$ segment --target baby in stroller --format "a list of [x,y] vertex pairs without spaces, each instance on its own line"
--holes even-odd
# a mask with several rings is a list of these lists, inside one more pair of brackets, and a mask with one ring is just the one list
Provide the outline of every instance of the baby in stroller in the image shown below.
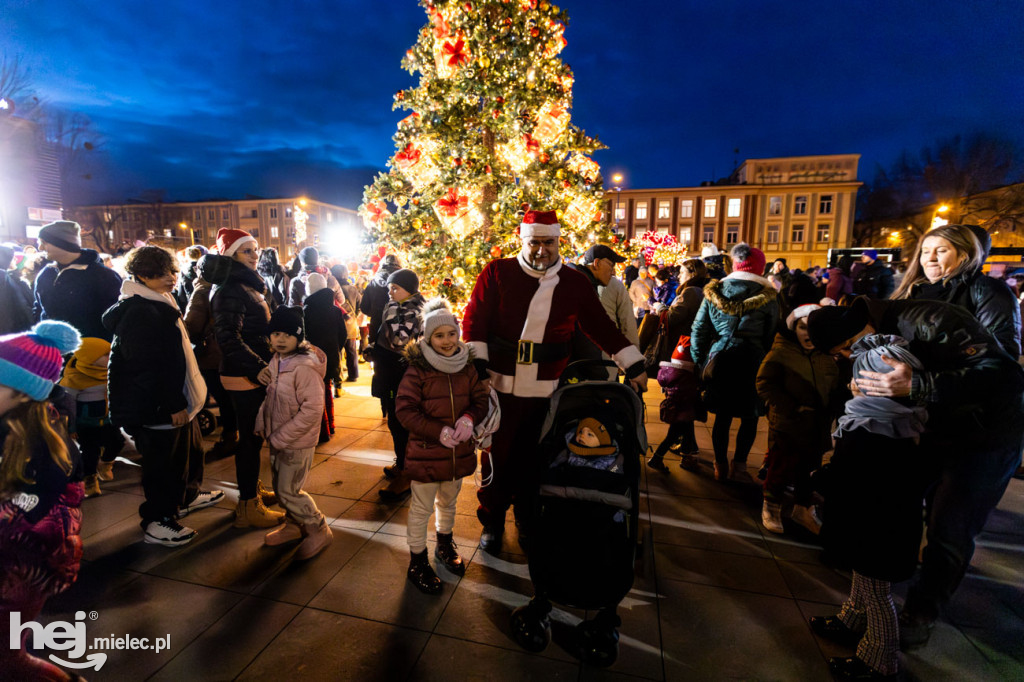
[[605,471],[618,472],[622,470],[622,456],[619,452],[617,443],[612,439],[606,427],[598,420],[591,416],[580,420],[576,428],[566,434],[567,446],[566,452],[552,462],[552,467],[558,466],[566,462],[571,466],[581,466]]

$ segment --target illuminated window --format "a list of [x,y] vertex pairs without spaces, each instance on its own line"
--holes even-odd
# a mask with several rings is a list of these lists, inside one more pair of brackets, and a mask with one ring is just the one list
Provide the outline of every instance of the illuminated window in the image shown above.
[[742,198],[729,198],[727,206],[727,217],[739,217],[740,215]]
[[727,228],[726,240],[726,244],[734,244],[738,243],[739,225],[729,225]]
[[165,229],[163,234],[167,237],[172,237],[174,232],[170,229]]
[[805,226],[801,224],[802,225],[794,225],[792,229],[791,238],[791,243],[803,243],[804,239],[804,230]]
[[290,207],[286,207],[285,210],[285,217],[287,218],[291,218],[292,216],[292,208]]
[[768,215],[781,215],[782,211],[782,196],[769,196]]
[[712,218],[716,217],[717,205],[717,199],[706,199],[704,206],[704,218]]
[[692,228],[688,227],[684,227],[680,229],[679,242],[684,246],[689,244],[691,240],[692,236]]
[[807,211],[807,196],[796,196],[794,200],[794,206],[793,213],[796,215],[805,215]]
[[638,201],[636,205],[636,214],[635,216],[637,220],[647,220],[647,210],[648,206],[646,201]]
[[680,204],[680,218],[693,218],[693,203],[694,203],[692,199],[683,199]]
[[658,204],[658,219],[669,219],[671,211],[671,201],[667,200],[661,200]]
[[776,225],[770,225],[767,227],[766,238],[766,243],[773,244],[779,243],[780,229],[780,225],[774,224]]
[[326,213],[327,221],[328,222],[333,222],[333,212],[329,211]]
[[626,210],[624,207],[620,207],[615,210],[616,221],[625,220],[626,216]]
[[830,224],[822,223],[817,226],[816,237],[816,242],[828,242],[830,237]]
[[821,195],[819,201],[819,213],[824,214],[832,214],[833,199],[833,195],[829,194],[830,195]]
[[274,225],[271,225],[270,228],[271,239],[278,239],[279,237],[279,230],[278,226]]

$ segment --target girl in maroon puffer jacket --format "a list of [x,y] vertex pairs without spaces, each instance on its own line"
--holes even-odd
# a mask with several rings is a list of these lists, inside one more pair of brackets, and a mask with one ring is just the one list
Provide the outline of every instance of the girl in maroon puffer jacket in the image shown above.
[[426,548],[427,523],[436,503],[437,508],[435,556],[455,575],[464,575],[465,567],[453,539],[457,497],[463,478],[476,470],[476,457],[473,438],[474,425],[487,416],[489,392],[472,366],[469,348],[461,341],[458,321],[443,299],[435,299],[424,306],[422,314],[423,338],[407,346],[405,352],[409,365],[401,381],[396,398],[396,416],[409,433],[404,472],[411,480],[411,500],[407,528],[407,538],[411,555],[408,578],[418,589],[429,594],[440,594],[443,584],[429,564]]

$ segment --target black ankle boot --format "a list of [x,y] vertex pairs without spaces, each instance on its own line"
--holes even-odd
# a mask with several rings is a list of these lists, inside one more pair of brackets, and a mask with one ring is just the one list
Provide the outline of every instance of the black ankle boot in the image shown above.
[[436,533],[437,543],[434,556],[452,573],[462,577],[465,573],[465,565],[461,557],[458,552],[452,533],[445,534]]
[[551,634],[549,614],[551,607],[548,602],[535,598],[529,603],[514,610],[511,615],[511,627],[514,638],[520,646],[531,652],[538,653],[544,650],[550,642]]
[[407,577],[409,581],[425,594],[436,595],[442,592],[443,584],[430,565],[428,559],[427,550],[417,553],[411,553],[410,564],[407,573]]

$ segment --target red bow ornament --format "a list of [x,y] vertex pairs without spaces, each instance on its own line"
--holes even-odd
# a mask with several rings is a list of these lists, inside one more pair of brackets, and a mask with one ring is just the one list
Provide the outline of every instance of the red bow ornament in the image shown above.
[[456,217],[468,207],[468,196],[459,194],[457,188],[449,188],[446,195],[437,201],[438,210],[450,217]]
[[468,62],[469,57],[464,38],[458,38],[454,44],[450,40],[445,42],[443,48],[443,53],[447,60],[448,66],[455,67]]

